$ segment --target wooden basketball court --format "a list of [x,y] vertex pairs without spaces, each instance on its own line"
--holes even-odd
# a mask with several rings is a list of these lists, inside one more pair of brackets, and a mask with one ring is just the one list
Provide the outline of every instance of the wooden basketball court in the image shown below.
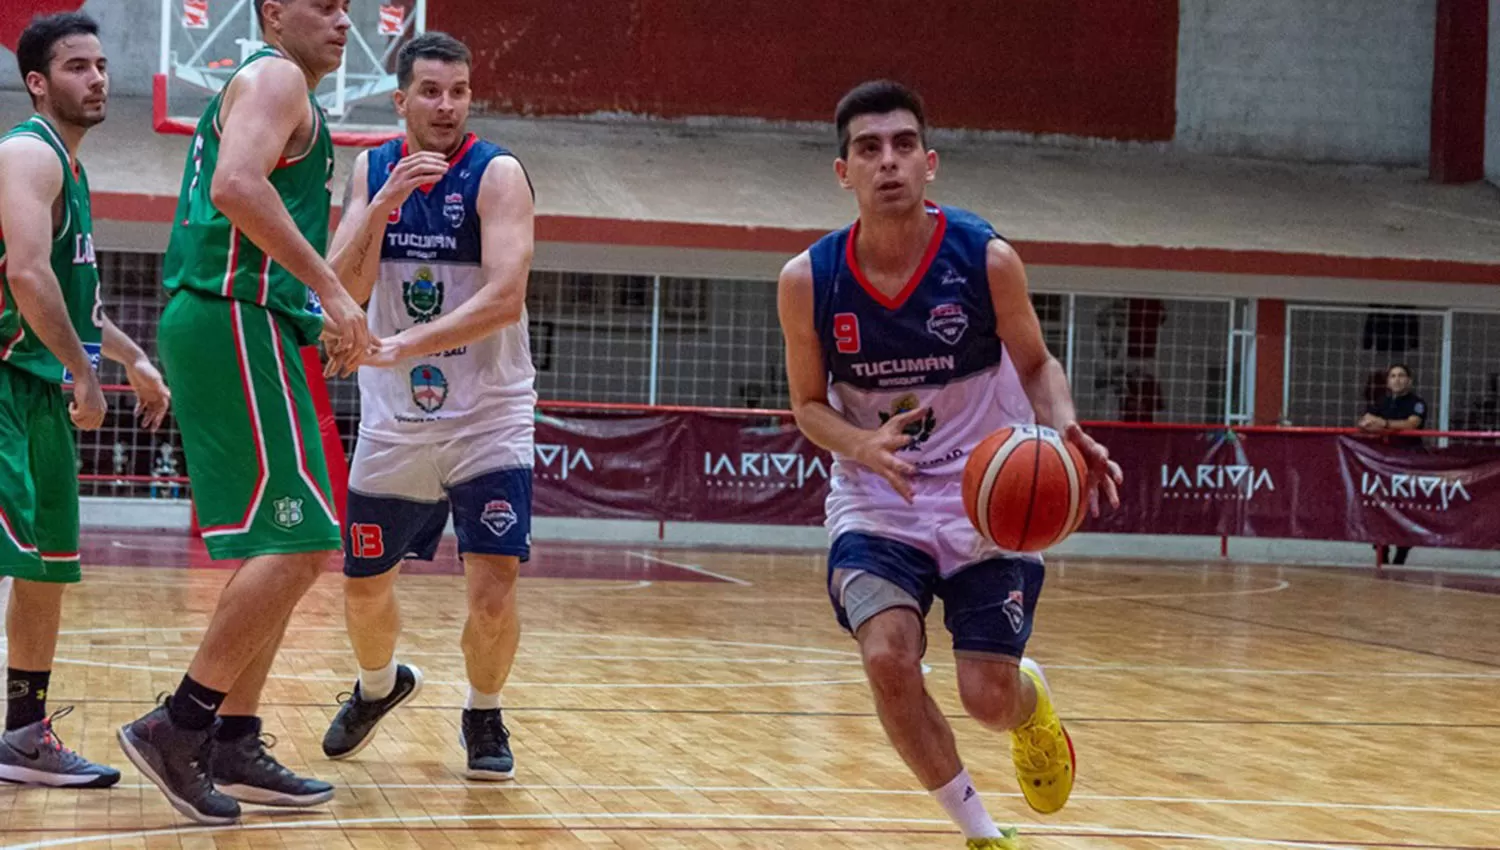
[[[457,640],[464,614],[462,580],[449,549],[432,568],[410,572],[401,584],[407,628],[400,656],[423,667],[429,684],[418,702],[393,716],[372,746],[351,762],[323,760],[318,742],[355,670],[343,633],[339,575],[329,573],[300,606],[266,695],[266,727],[280,738],[275,752],[287,765],[337,783],[339,795],[326,807],[302,811],[251,810],[238,828],[190,828],[119,754],[113,732],[177,683],[228,572],[209,568],[200,543],[137,534],[93,534],[85,550],[86,580],[68,598],[51,707],[77,706],[59,728],[68,745],[127,771],[120,787],[92,792],[0,788],[0,843],[7,847],[628,848],[954,848],[963,841],[890,750],[874,717],[853,644],[835,627],[824,592],[820,556],[542,545],[520,588],[524,627],[520,658],[504,697],[518,761],[518,781],[491,786],[463,780],[457,726],[465,689]],[[1448,587],[1424,574],[1380,579],[1365,571],[1057,560],[1052,562],[1031,653],[1045,664],[1079,751],[1079,782],[1069,808],[1049,820],[1031,815],[1016,793],[1006,741],[961,716],[946,636],[934,622],[929,683],[954,721],[962,751],[997,821],[1019,824],[1030,848],[1500,848],[1500,595],[1500,582],[1474,579]]]

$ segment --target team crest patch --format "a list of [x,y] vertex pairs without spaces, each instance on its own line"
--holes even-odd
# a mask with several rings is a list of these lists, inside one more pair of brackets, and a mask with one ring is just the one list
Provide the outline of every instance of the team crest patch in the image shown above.
[[486,503],[480,517],[482,523],[497,537],[502,537],[517,524],[518,517],[510,502],[503,500],[492,500]]
[[427,365],[420,365],[411,371],[411,393],[414,404],[424,412],[432,413],[442,408],[448,396],[449,388],[446,378],[440,369]]
[[969,320],[961,305],[957,303],[945,303],[932,308],[926,327],[929,332],[950,346],[957,344],[965,333],[969,325]]
[[303,500],[284,496],[273,503],[273,519],[276,524],[284,528],[291,529],[301,524],[304,518],[302,510]]
[[462,193],[450,193],[445,196],[443,210],[444,217],[450,224],[453,229],[460,229],[465,219],[465,212],[464,197]]
[[[930,408],[921,421],[909,424],[903,433],[912,438],[909,444],[902,451],[916,450],[930,438],[935,428],[935,416]],[[920,406],[918,398],[913,393],[902,396],[895,401],[890,412],[880,412],[879,417],[882,425],[895,416],[915,410]]]
[[1014,632],[1018,634],[1022,631],[1025,623],[1024,600],[1024,594],[1019,589],[1009,592],[1009,596],[1002,606],[1002,610],[1009,622]]
[[403,282],[402,288],[403,301],[409,317],[418,324],[429,322],[441,314],[444,301],[444,282],[434,280],[432,270],[427,267],[419,267],[412,281]]

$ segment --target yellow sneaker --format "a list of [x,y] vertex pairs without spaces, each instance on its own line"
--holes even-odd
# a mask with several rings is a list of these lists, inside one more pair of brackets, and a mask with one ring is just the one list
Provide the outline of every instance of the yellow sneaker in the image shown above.
[[1002,836],[990,838],[972,838],[967,841],[967,850],[1022,850],[1016,828],[1002,828]]
[[1054,708],[1049,687],[1040,666],[1032,659],[1023,659],[1020,664],[1021,673],[1031,678],[1036,687],[1037,695],[1036,711],[1030,720],[1012,732],[1012,756],[1021,790],[1029,806],[1039,814],[1053,814],[1066,805],[1073,787],[1076,768],[1076,756],[1071,740]]

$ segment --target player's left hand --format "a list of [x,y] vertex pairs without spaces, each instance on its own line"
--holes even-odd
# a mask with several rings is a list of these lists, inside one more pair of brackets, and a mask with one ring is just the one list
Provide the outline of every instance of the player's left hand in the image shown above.
[[1118,488],[1123,482],[1123,473],[1121,467],[1109,457],[1107,448],[1092,438],[1076,422],[1067,426],[1064,432],[1066,439],[1079,449],[1088,465],[1090,477],[1095,486],[1090,493],[1090,513],[1096,517],[1099,513],[1099,497],[1102,493],[1112,509],[1118,509],[1120,502]]
[[364,361],[364,365],[377,368],[387,368],[394,367],[407,358],[407,348],[400,334],[391,337],[372,340],[371,350]]
[[126,370],[127,380],[137,396],[135,412],[142,426],[151,431],[159,430],[170,408],[171,394],[160,373],[150,361],[144,358]]

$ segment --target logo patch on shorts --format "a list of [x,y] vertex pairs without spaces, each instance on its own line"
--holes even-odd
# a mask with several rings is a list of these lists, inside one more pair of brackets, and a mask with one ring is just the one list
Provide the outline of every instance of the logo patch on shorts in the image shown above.
[[518,517],[510,502],[503,500],[491,500],[485,505],[480,517],[482,523],[497,537],[502,537],[517,524]]
[[273,519],[276,524],[288,529],[296,527],[303,522],[303,514],[302,510],[303,500],[284,496],[273,503]]
[[1002,610],[1008,619],[1013,630],[1018,634],[1022,631],[1025,624],[1024,595],[1019,589],[1010,592],[1008,599],[1003,603]]
[[427,365],[422,365],[413,369],[410,376],[412,398],[415,405],[425,412],[432,413],[442,408],[448,396],[448,382],[440,369]]

